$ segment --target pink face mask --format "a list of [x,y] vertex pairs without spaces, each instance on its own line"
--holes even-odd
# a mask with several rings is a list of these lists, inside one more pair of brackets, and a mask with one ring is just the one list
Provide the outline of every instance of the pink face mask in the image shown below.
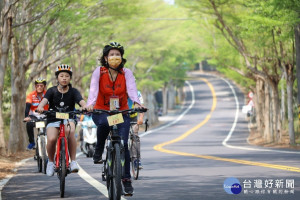
[[108,59],[108,63],[110,67],[116,68],[121,64],[122,60],[121,56],[109,56]]

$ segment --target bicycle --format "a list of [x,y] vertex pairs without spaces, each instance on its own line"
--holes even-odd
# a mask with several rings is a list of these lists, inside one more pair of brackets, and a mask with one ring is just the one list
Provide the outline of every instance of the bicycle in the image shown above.
[[117,124],[123,123],[123,118],[122,114],[125,113],[131,114],[137,112],[145,112],[148,110],[144,108],[145,109],[140,109],[116,110],[111,111],[107,110],[93,110],[93,113],[96,114],[106,113],[111,115],[107,117],[109,123],[110,129],[109,134],[107,138],[106,149],[106,158],[103,162],[102,176],[102,180],[106,182],[108,192],[110,200],[119,200],[121,197],[121,195],[128,196],[132,196],[132,194],[126,194],[122,189],[121,179],[125,173],[124,164],[125,166],[125,153],[124,142],[122,138],[119,134]]
[[69,160],[69,156],[68,143],[67,138],[65,134],[65,127],[64,122],[65,118],[66,120],[74,118],[78,114],[85,114],[81,111],[74,111],[64,112],[64,109],[59,109],[59,112],[53,111],[54,110],[47,111],[43,111],[43,114],[47,115],[47,117],[55,115],[55,119],[59,119],[60,124],[59,131],[59,135],[57,141],[56,149],[55,164],[55,172],[57,172],[57,175],[60,181],[60,197],[64,197],[65,189],[65,178],[67,174],[71,173]]
[[[137,180],[139,176],[139,172],[140,168],[139,166],[140,160],[140,150],[137,146],[140,141],[140,139],[138,135],[134,134],[133,128],[134,127],[132,126],[137,124],[137,122],[130,122],[131,126],[130,127],[129,137],[128,146],[130,152],[131,162],[131,166],[132,174],[135,180]],[[143,124],[145,124],[145,132],[147,131],[148,127],[148,120],[147,118]],[[136,157],[134,156],[135,154],[136,156]]]
[[30,115],[31,120],[27,122],[30,122],[35,123],[35,128],[39,129],[38,130],[38,132],[36,142],[36,153],[34,157],[35,161],[36,159],[37,161],[38,172],[42,172],[42,173],[46,174],[46,169],[47,165],[48,157],[46,149],[47,139],[46,135],[45,126],[46,119],[44,115]]

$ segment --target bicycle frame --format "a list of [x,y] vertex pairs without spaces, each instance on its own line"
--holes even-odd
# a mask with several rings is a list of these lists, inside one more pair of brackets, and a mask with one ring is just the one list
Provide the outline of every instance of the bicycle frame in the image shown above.
[[[106,158],[105,162],[108,162],[110,168],[111,167],[113,152],[115,150],[114,148],[114,144],[118,143],[120,147],[121,162],[122,170],[121,176],[123,177],[125,172],[124,166],[125,162],[125,153],[124,142],[122,138],[118,133],[118,130],[116,125],[110,127],[110,132],[107,139],[107,147],[106,145],[107,153],[107,160]],[[110,173],[109,175],[111,175]]]
[[61,149],[61,140],[64,140],[65,147],[66,165],[67,169],[69,169],[69,158],[68,147],[67,138],[65,136],[65,127],[64,122],[65,121],[61,120],[60,121],[59,136],[57,140],[56,156],[55,163],[56,169],[60,168],[59,167],[60,155],[59,153]]

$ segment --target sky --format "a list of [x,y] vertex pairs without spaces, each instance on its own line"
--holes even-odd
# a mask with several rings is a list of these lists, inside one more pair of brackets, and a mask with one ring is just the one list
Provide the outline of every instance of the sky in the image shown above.
[[163,0],[166,2],[172,5],[173,5],[175,0]]

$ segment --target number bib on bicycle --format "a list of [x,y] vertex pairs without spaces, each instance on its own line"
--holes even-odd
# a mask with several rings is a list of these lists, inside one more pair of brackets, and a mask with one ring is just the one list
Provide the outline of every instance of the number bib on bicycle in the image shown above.
[[123,116],[120,112],[119,114],[112,115],[107,117],[108,122],[109,126],[111,126],[125,122],[124,121]]

